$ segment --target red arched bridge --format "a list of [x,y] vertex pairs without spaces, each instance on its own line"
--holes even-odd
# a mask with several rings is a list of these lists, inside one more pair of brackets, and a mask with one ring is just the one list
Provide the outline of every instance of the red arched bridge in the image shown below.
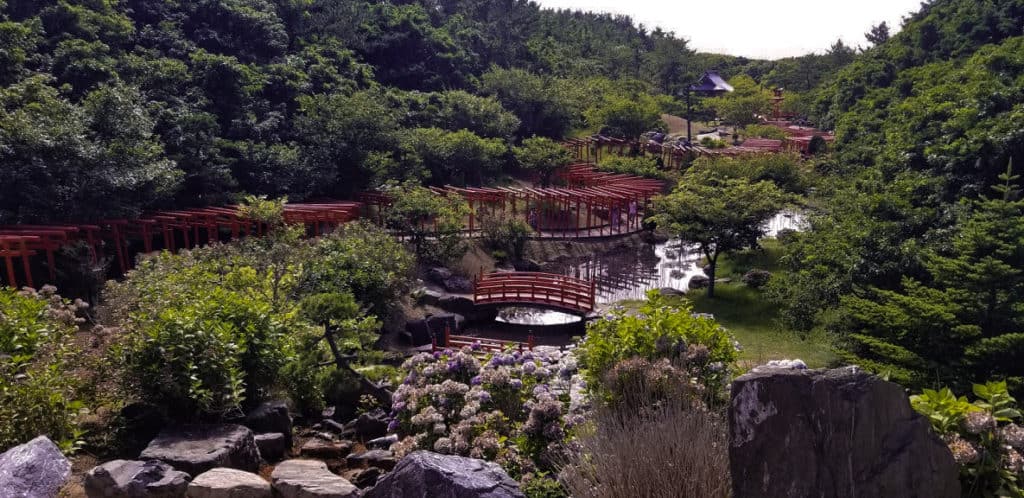
[[526,304],[557,308],[580,313],[589,313],[595,309],[595,281],[581,279],[563,275],[539,272],[496,272],[476,277],[474,289],[474,304]]

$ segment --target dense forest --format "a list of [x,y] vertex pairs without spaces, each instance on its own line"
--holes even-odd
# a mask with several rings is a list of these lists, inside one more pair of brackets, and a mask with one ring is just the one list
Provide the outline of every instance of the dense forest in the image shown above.
[[[1015,399],[1024,391],[1024,0],[930,0],[896,29],[865,25],[867,47],[836,42],[823,52],[771,61],[695,52],[682,34],[637,25],[630,17],[548,9],[526,0],[0,0],[0,225],[84,222],[139,215],[149,210],[234,204],[231,215],[262,236],[197,247],[175,253],[173,238],[109,282],[103,258],[68,251],[57,256],[83,268],[61,274],[64,300],[53,286],[0,292],[0,451],[45,433],[68,455],[84,448],[103,458],[136,457],[156,434],[130,424],[138,401],[162,419],[148,430],[185,422],[234,422],[274,396],[287,396],[303,424],[330,419],[343,433],[372,413],[375,440],[388,433],[391,458],[422,450],[494,461],[525,487],[527,496],[585,496],[625,475],[624,494],[679,496],[673,486],[707,485],[706,497],[728,495],[727,385],[767,350],[788,369],[856,364],[919,394],[910,399],[955,456],[967,496],[1024,496],[1024,431]],[[647,294],[597,304],[595,278],[580,335],[534,355],[534,334],[481,351],[481,341],[442,351],[435,335],[419,344],[435,351],[421,354],[395,346],[444,312],[445,329],[496,320],[465,296],[488,271],[566,271],[566,261],[643,248],[659,264],[687,280],[685,289],[644,288]],[[688,86],[712,68],[728,79],[735,91],[695,101],[695,118],[703,147],[673,164],[626,145],[581,174],[650,188],[605,205],[571,206],[532,196],[500,213],[424,187],[566,183],[570,155],[559,141],[598,134],[634,140],[682,123]],[[364,189],[387,188],[375,220],[352,221],[327,234],[286,220],[289,202],[352,198]],[[785,88],[784,112],[813,131],[764,120],[778,87]],[[538,222],[536,210],[576,216],[569,232]],[[627,452],[631,448],[693,477],[688,484]],[[605,245],[604,231],[624,222],[636,232]],[[789,216],[800,229],[767,232],[768,221]],[[729,153],[753,138],[771,154]],[[551,242],[567,233],[597,240]]]
[[233,200],[241,192],[303,199],[313,197],[341,198],[383,180],[412,178],[437,183],[476,183],[499,176],[514,164],[509,148],[534,135],[559,139],[578,130],[599,128],[598,111],[630,101],[644,113],[681,112],[680,92],[706,68],[719,68],[726,77],[742,74],[804,92],[853,57],[854,50],[840,43],[827,54],[774,62],[694,53],[681,36],[635,25],[629,17],[540,9],[535,3],[515,0],[481,1],[366,2],[357,0],[39,1],[0,1],[0,85],[0,161],[5,189],[0,201],[0,222],[76,221],[135,214],[146,208],[203,205]]

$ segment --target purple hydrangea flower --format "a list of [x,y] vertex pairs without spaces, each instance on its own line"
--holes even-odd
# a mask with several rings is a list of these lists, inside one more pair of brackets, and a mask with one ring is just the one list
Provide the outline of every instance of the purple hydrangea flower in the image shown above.
[[398,421],[396,420],[391,420],[388,425],[387,427],[387,431],[390,432],[394,432],[398,429],[399,425]]
[[437,351],[433,352],[433,357],[436,361],[437,360],[441,358],[441,353],[440,351]]
[[485,403],[491,401],[492,398],[489,392],[485,391],[481,391],[478,395],[478,398],[480,402]]
[[510,380],[510,384],[512,388],[518,389],[522,388],[523,384],[521,379],[514,378]]
[[478,375],[473,377],[472,376],[471,381],[470,380],[471,385],[480,385],[482,381],[480,376]]

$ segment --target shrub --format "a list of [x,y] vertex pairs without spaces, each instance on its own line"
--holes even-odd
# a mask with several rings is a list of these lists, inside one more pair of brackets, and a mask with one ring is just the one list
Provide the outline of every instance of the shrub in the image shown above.
[[771,273],[767,271],[758,269],[751,269],[742,276],[742,281],[748,286],[755,289],[759,289],[768,283],[771,278]]
[[76,400],[81,381],[69,374],[77,353],[71,342],[78,320],[75,314],[86,306],[80,301],[72,303],[62,299],[53,287],[47,286],[38,292],[31,290],[18,291],[0,288],[0,452],[43,434],[57,442],[65,452],[71,452],[79,446],[82,434],[77,425],[77,414],[84,405]]
[[383,316],[388,309],[395,304],[408,289],[409,276],[414,263],[414,258],[397,239],[371,223],[360,221],[345,224],[333,232],[318,239],[311,250],[311,255],[303,264],[297,291],[304,294],[325,293],[352,293],[364,306],[371,306],[378,316]]
[[387,190],[394,200],[385,213],[385,223],[388,228],[410,237],[417,257],[428,262],[444,264],[463,256],[467,248],[461,235],[464,223],[470,212],[469,206],[461,197],[439,195],[424,187],[409,182],[400,186],[392,185]]
[[783,140],[788,137],[787,133],[783,130],[775,126],[755,124],[750,124],[744,130],[744,135],[748,138],[761,138],[779,140]]
[[630,314],[619,308],[603,319],[591,323],[577,353],[589,391],[607,400],[610,395],[602,382],[602,376],[624,360],[638,358],[653,362],[663,359],[677,360],[688,356],[698,346],[707,351],[689,361],[687,368],[706,385],[708,397],[718,397],[726,383],[731,380],[731,374],[737,355],[737,347],[731,336],[712,319],[692,316],[689,303],[670,304],[656,291],[651,291],[637,314]]
[[500,252],[517,260],[522,258],[525,246],[533,230],[526,221],[503,212],[486,214],[480,217],[480,224],[482,232],[482,241],[493,250],[495,255]]
[[668,179],[668,173],[658,168],[657,160],[653,157],[641,156],[632,157],[613,155],[609,155],[599,163],[597,169],[601,171],[624,174],[628,174],[650,178],[661,179]]
[[718,139],[714,139],[709,137],[703,137],[700,141],[701,146],[711,149],[719,149],[726,148],[728,145],[726,141]]
[[731,178],[745,178],[753,182],[766,181],[772,181],[781,189],[791,193],[802,193],[806,191],[812,180],[810,173],[811,165],[804,162],[798,154],[792,153],[784,154],[756,154],[740,156],[701,156],[696,159],[688,174],[709,173],[718,177]]
[[948,446],[961,469],[961,483],[966,496],[1024,496],[1024,488],[1020,485],[1024,477],[1024,428],[1015,423],[1021,419],[1021,414],[1016,407],[1016,400],[1008,393],[1006,382],[990,382],[983,385],[973,385],[973,392],[977,399],[972,402],[965,397],[956,397],[950,389],[932,390],[926,389],[919,395],[911,396],[911,404],[915,410],[928,418],[933,428]]
[[653,412],[623,412],[607,407],[596,407],[592,422],[582,425],[574,444],[577,450],[571,454],[559,477],[571,496],[583,496],[599,498],[616,498],[625,496],[662,497],[725,498],[731,495],[731,486],[728,455],[728,442],[724,417],[720,412],[691,408],[687,404],[671,403]]
[[819,135],[814,135],[811,139],[808,145],[808,153],[815,155],[821,154],[827,152],[828,145],[824,138]]

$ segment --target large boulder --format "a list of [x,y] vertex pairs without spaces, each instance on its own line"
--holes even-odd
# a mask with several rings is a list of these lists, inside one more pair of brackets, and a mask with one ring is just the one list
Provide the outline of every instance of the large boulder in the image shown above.
[[154,459],[169,463],[177,469],[196,475],[217,467],[227,467],[250,471],[257,471],[261,459],[252,431],[246,427],[234,424],[214,424],[210,425],[192,425],[166,429],[159,434],[140,455],[140,459]]
[[0,496],[7,498],[53,498],[71,475],[71,463],[63,455],[60,450],[51,440],[44,436],[39,436],[26,443],[13,447],[0,455]]
[[472,294],[474,290],[474,285],[473,281],[465,277],[457,275],[454,275],[444,280],[442,284],[446,291],[457,294]]
[[279,433],[284,434],[287,442],[290,446],[292,438],[292,421],[287,404],[283,401],[276,400],[263,402],[247,414],[242,424],[249,428],[255,433]]
[[439,285],[444,285],[445,281],[453,276],[453,272],[447,268],[441,267],[434,267],[429,269],[428,268],[426,275],[428,280]]
[[271,476],[273,487],[276,495],[282,498],[346,498],[358,496],[358,488],[347,480],[329,471],[325,463],[321,461],[313,460],[294,459],[282,462],[275,468]]
[[423,451],[417,451],[408,455],[400,461],[393,471],[379,480],[375,486],[364,494],[364,498],[426,498],[442,496],[448,498],[503,498],[524,497],[517,484],[499,465],[481,460],[458,456],[444,455]]
[[433,315],[426,317],[426,322],[429,330],[441,337],[447,327],[453,335],[461,331],[466,320],[462,315],[451,313],[443,313],[441,314]]
[[356,419],[351,421],[345,425],[345,435],[363,441],[375,439],[383,436],[387,434],[388,423],[389,425],[387,414],[383,409],[379,408],[362,414]]
[[688,281],[688,289],[702,289],[707,288],[710,284],[710,280],[708,277],[701,275],[695,275]]
[[272,493],[270,484],[258,475],[240,470],[227,468],[214,468],[198,476],[188,485],[186,498],[271,498]]
[[346,460],[348,467],[358,467],[362,466],[377,467],[389,470],[395,467],[396,459],[391,451],[382,449],[374,449],[352,454],[347,456]]
[[255,443],[263,460],[270,462],[278,461],[285,455],[290,447],[290,445],[284,434],[280,433],[267,433],[263,434],[258,434],[254,436]]
[[790,365],[761,367],[733,381],[729,414],[730,462],[734,498],[811,497],[850,498],[856,497],[953,498],[960,496],[957,466],[950,452],[932,431],[927,420],[912,410],[903,388],[853,367],[831,370],[809,370]]
[[84,477],[84,488],[89,498],[180,498],[186,492],[190,479],[188,474],[174,469],[168,464],[155,460],[144,461],[124,460],[113,460],[93,468]]

